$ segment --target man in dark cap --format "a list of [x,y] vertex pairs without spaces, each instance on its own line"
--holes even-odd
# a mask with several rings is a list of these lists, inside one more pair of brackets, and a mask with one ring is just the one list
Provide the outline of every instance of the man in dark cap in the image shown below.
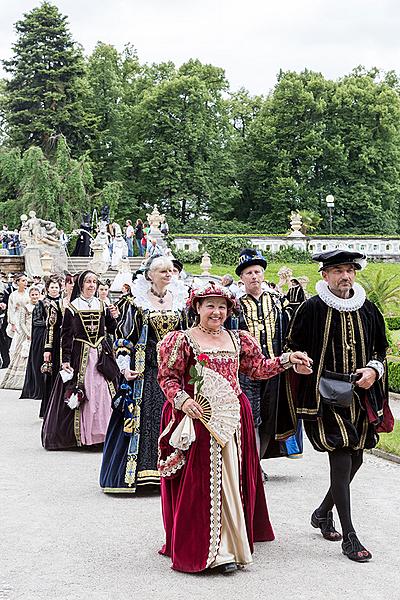
[[[378,439],[377,432],[391,430],[392,418],[387,402],[388,394],[385,372],[385,357],[387,345],[384,320],[376,306],[366,298],[365,290],[355,282],[356,272],[366,264],[365,256],[357,252],[336,250],[312,256],[320,265],[321,279],[316,285],[317,295],[305,301],[298,309],[290,325],[287,341],[287,348],[293,350],[303,348],[313,360],[313,374],[307,378],[294,377],[289,394],[289,402],[299,417],[303,418],[306,433],[315,450],[328,453],[330,466],[330,487],[324,499],[311,516],[311,526],[320,529],[324,538],[331,541],[342,541],[342,552],[350,559],[357,562],[366,562],[373,556],[359,541],[351,518],[350,483],[363,462],[363,449],[375,447]],[[342,535],[335,529],[332,511],[335,504],[341,524]]]
[[[273,358],[280,355],[283,350],[283,342],[287,326],[288,318],[278,295],[263,290],[264,274],[267,263],[260,251],[250,248],[242,250],[236,272],[244,284],[245,294],[240,297],[239,329],[248,330],[257,340],[264,355],[268,358]],[[240,374],[240,383],[243,391],[249,399],[252,408],[260,459],[284,456],[288,454],[285,443],[275,441],[277,408],[279,391],[280,375],[266,381],[256,381]]]

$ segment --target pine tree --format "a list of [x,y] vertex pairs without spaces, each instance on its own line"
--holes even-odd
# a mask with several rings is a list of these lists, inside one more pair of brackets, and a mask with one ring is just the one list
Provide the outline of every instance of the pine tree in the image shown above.
[[14,55],[11,60],[3,61],[4,68],[12,77],[7,81],[3,101],[6,123],[10,144],[24,150],[35,144],[47,151],[51,136],[63,134],[75,154],[80,154],[85,147],[87,130],[81,99],[84,87],[83,77],[85,69],[82,53],[73,41],[67,25],[67,17],[61,15],[57,7],[46,1],[41,6],[24,15],[24,18],[16,23],[17,40],[13,47]]

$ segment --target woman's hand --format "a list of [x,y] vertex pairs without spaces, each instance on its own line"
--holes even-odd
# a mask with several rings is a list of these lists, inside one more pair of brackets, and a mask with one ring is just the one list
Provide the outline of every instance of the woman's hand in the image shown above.
[[73,372],[73,370],[69,362],[65,362],[63,363],[62,364],[62,370],[63,370],[70,373],[71,372]]
[[130,369],[123,369],[125,370],[121,371],[122,374],[125,378],[128,381],[136,379],[139,375],[139,373]]
[[312,366],[313,362],[311,358],[308,357],[307,353],[299,351],[290,353],[289,360],[294,366],[294,370],[300,374],[307,375],[312,373]]
[[193,419],[195,419],[201,417],[203,413],[203,409],[201,407],[194,399],[190,398],[189,398],[183,403],[182,407],[182,411],[187,415]]
[[112,317],[116,319],[117,318],[120,316],[120,313],[118,309],[114,304],[110,304],[108,307],[109,310]]
[[52,358],[51,352],[46,351],[43,356],[44,362],[51,362]]

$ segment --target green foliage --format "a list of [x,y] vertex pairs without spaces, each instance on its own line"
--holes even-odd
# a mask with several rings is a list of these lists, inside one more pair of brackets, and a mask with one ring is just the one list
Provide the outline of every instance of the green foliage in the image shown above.
[[394,316],[392,317],[386,317],[385,319],[387,326],[389,330],[400,330],[400,316]]
[[184,250],[178,250],[172,243],[172,249],[174,257],[179,260],[183,263],[191,264],[200,264],[202,257],[202,252],[195,252]]
[[3,61],[5,70],[12,76],[6,83],[2,102],[10,144],[24,150],[35,144],[46,150],[51,149],[52,136],[63,134],[74,151],[84,149],[87,127],[81,101],[84,90],[84,79],[85,68],[81,50],[73,42],[66,23],[67,18],[61,15],[56,6],[44,1],[40,6],[35,8],[16,23],[17,40],[13,47],[14,54],[11,60]]
[[390,391],[396,393],[400,393],[400,361],[390,360],[388,362],[388,375],[389,387]]
[[211,261],[227,264],[236,263],[238,259],[241,249],[251,246],[250,241],[247,239],[232,237],[226,237],[224,238],[210,238],[204,241],[204,247],[211,257]]
[[361,274],[359,278],[366,292],[368,299],[376,305],[382,313],[386,313],[389,303],[400,303],[400,288],[398,275],[393,275],[390,277],[385,276],[382,268],[376,273],[374,278],[368,277],[367,275]]
[[313,263],[311,256],[307,251],[303,251],[292,247],[288,247],[282,249],[275,253],[265,253],[267,258],[271,261],[276,262],[282,262],[305,263]]

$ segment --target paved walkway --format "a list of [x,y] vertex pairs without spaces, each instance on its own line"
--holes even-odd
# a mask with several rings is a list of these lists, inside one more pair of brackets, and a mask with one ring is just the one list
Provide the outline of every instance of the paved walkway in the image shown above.
[[[275,542],[256,545],[253,565],[228,577],[216,574],[189,575],[173,572],[167,559],[156,554],[163,540],[159,497],[155,494],[133,497],[112,497],[102,494],[97,483],[101,454],[85,450],[46,453],[40,446],[39,402],[18,400],[19,393],[1,390],[0,395],[0,598],[32,600],[151,600],[226,599],[264,599],[329,600],[361,598],[368,600],[399,600],[400,536],[399,502],[400,494],[400,466],[368,454],[353,487],[354,519],[362,540],[375,556],[371,564],[355,564],[342,556],[339,544],[325,541],[309,524],[309,517],[327,487],[327,456],[314,452],[307,444],[304,458],[300,460],[279,459],[263,463],[271,478],[266,487],[271,517],[277,538]],[[188,508],[196,519],[195,505]]]

